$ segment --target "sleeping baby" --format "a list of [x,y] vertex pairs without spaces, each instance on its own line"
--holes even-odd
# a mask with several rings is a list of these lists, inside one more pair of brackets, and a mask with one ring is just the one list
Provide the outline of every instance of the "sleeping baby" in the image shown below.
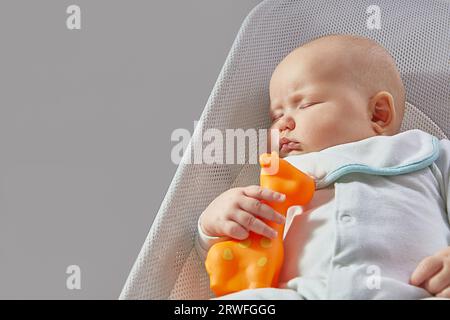
[[258,186],[251,186],[230,189],[213,200],[199,217],[196,244],[197,252],[205,259],[208,249],[215,243],[230,239],[245,240],[251,231],[273,239],[277,233],[262,221],[262,217],[280,224],[286,223],[284,231],[285,260],[279,276],[279,288],[249,289],[219,297],[221,299],[421,299],[429,297],[450,297],[450,228],[449,223],[450,201],[449,189],[450,163],[450,140],[441,140],[419,129],[400,132],[405,106],[405,90],[394,60],[385,48],[373,41],[362,37],[347,35],[330,35],[313,40],[292,51],[275,69],[270,82],[270,115],[272,119],[271,127],[280,133],[279,156],[315,179],[317,191],[309,205],[290,207],[286,218],[259,200],[284,201],[285,196]]

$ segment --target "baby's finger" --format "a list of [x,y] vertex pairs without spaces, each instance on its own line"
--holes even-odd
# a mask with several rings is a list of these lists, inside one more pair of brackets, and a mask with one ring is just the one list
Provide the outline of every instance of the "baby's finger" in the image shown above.
[[423,287],[429,292],[433,294],[439,293],[440,292],[446,288],[450,286],[450,268],[444,264],[443,268],[431,278],[430,279],[425,281]]
[[270,189],[261,187],[256,185],[252,185],[244,188],[243,189],[244,194],[249,197],[251,197],[257,199],[271,201],[276,201],[281,202],[285,201],[285,195],[281,193],[274,191]]
[[411,276],[410,282],[412,285],[419,286],[426,280],[431,278],[435,274],[442,268],[442,259],[435,256],[430,256],[421,261]]
[[450,287],[448,287],[446,288],[439,293],[435,295],[437,296],[435,297],[444,298],[450,298]]
[[285,217],[281,214],[277,212],[272,208],[268,205],[254,198],[250,197],[243,197],[239,199],[238,204],[240,208],[247,212],[262,218],[272,221],[276,223],[281,224],[285,222]]
[[262,221],[251,214],[243,210],[238,210],[232,213],[231,218],[238,223],[247,230],[251,231],[269,238],[277,238],[277,232],[269,226]]
[[236,222],[231,220],[226,220],[228,221],[223,222],[222,231],[224,234],[230,237],[235,239],[242,240],[246,239],[249,235],[249,233],[243,226]]

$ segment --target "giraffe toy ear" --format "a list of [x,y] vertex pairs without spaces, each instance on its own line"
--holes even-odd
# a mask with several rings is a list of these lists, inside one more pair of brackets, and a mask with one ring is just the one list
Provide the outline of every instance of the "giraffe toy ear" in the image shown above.
[[270,154],[266,153],[265,153],[261,155],[259,159],[260,165],[262,168],[270,166],[271,161],[271,157]]
[[278,173],[279,165],[280,160],[278,152],[274,151],[273,150],[271,154],[265,153],[260,156],[259,161],[261,168],[261,174],[266,175],[275,175]]

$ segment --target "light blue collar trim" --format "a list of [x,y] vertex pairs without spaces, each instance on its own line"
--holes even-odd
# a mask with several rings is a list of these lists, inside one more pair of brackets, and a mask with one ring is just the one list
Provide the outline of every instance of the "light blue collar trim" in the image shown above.
[[331,184],[344,175],[351,173],[364,173],[374,175],[398,175],[413,172],[424,168],[431,165],[439,156],[439,139],[418,129],[414,129],[397,134],[393,136],[375,136],[363,140],[335,146],[320,151],[305,154],[288,156],[284,159],[302,171],[316,177],[316,189],[324,188]]

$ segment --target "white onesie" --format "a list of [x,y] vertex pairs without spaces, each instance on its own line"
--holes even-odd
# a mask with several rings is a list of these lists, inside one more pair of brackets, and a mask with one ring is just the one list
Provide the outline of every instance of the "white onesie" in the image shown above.
[[[284,159],[304,172],[316,177],[316,192],[309,205],[293,207],[288,211],[284,237],[285,259],[280,276],[279,288],[250,289],[224,296],[220,299],[419,299],[431,296],[426,290],[409,284],[410,276],[421,260],[450,245],[449,213],[450,209],[449,183],[450,169],[450,140],[441,140],[420,130],[411,130],[392,136],[377,136],[355,142],[334,146],[318,152],[289,156]],[[230,239],[226,237],[207,237],[198,226],[198,235],[196,239],[196,248],[201,258],[205,260],[207,251],[214,243]]]

